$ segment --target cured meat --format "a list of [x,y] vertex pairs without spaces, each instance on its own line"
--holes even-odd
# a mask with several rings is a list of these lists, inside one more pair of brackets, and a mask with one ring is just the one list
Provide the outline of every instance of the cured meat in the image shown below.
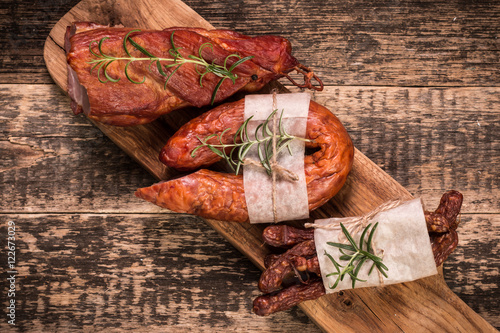
[[[72,101],[72,108],[75,114],[82,112],[95,121],[121,126],[127,126],[147,123],[170,111],[188,106],[200,107],[208,104],[221,102],[238,91],[252,92],[261,89],[266,83],[284,76],[299,86],[318,90],[322,90],[322,83],[308,68],[300,64],[291,54],[291,43],[282,37],[270,36],[249,37],[230,30],[207,30],[199,28],[169,28],[161,31],[151,30],[134,30],[130,28],[104,26],[86,22],[78,22],[68,27],[65,40],[68,68],[68,91]],[[221,76],[216,75],[217,70],[211,70],[217,65],[230,69],[240,58],[252,57],[237,65],[231,72],[233,79],[224,79],[221,83]],[[207,62],[207,68],[187,61],[178,67],[179,59],[192,59],[193,55]],[[301,85],[292,80],[288,74],[294,69],[303,74],[305,82]],[[136,43],[154,57],[150,57],[131,43]],[[317,80],[319,87],[313,86],[312,80]],[[157,63],[154,59],[172,59],[176,61],[161,60]],[[210,69],[206,75],[201,75],[206,69]],[[144,58],[130,62],[131,58]],[[103,60],[103,67],[100,66],[99,60]],[[108,61],[120,57],[107,65]]]
[[[288,309],[304,301],[318,298],[326,293],[320,277],[320,270],[314,243],[314,233],[312,229],[300,229],[285,225],[272,225],[263,230],[264,243],[277,247],[292,247],[284,253],[279,255],[270,254],[265,260],[267,269],[262,273],[259,283],[259,289],[265,293],[272,293],[257,297],[253,303],[253,310],[258,315],[263,316]],[[433,252],[436,266],[440,266],[456,247],[458,243],[458,236],[456,230],[458,223],[457,219],[462,205],[463,197],[460,192],[452,190],[443,194],[438,207],[434,212],[424,211],[425,218]],[[281,289],[285,279],[289,279],[290,275],[299,277],[300,283]],[[305,272],[306,280],[302,279],[300,272]],[[310,277],[309,273],[314,273]]]
[[[137,196],[165,208],[178,212],[198,215],[206,218],[242,222],[248,222],[248,214],[243,186],[243,176],[223,173],[203,169],[189,175],[176,179],[159,183],[136,191]],[[329,110],[311,100],[307,122],[306,137],[312,141],[306,143],[306,147],[317,151],[305,156],[304,161],[309,210],[313,210],[324,204],[336,194],[344,184],[352,166],[354,150],[350,137],[340,121]],[[167,143],[160,154],[160,160],[168,166],[184,170],[191,170],[201,167],[205,167],[222,159],[206,147],[197,150],[195,158],[191,157],[192,150],[200,144],[198,137],[202,138],[214,133],[219,134],[224,133],[222,141],[227,143],[232,141],[235,133],[244,121],[244,99],[236,102],[224,104],[192,120],[183,126]]]

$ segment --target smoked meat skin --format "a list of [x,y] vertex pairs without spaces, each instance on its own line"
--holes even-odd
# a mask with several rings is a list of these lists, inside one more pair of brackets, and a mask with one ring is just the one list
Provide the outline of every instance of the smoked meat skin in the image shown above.
[[[124,73],[127,60],[114,61],[106,70],[111,77],[120,81],[103,83],[98,80],[96,67],[91,73],[92,64],[89,62],[97,58],[89,51],[89,44],[95,53],[99,53],[97,42],[106,37],[102,44],[102,53],[116,57],[127,57],[123,44],[124,35],[135,29],[104,26],[88,22],[77,22],[67,28],[65,43],[68,67],[68,91],[72,101],[72,108],[75,114],[83,112],[92,120],[118,126],[129,126],[147,123],[170,111],[188,106],[200,107],[211,103],[212,95],[221,78],[210,72],[204,76],[200,86],[200,75],[193,64],[185,63],[171,76],[165,88],[164,84],[167,78],[162,76],[155,65],[149,66],[150,60],[130,62],[128,72],[133,80],[140,81],[145,78],[144,84],[136,84],[127,79]],[[253,58],[238,65],[232,72],[238,76],[234,83],[229,79],[225,79],[215,95],[215,103],[221,102],[238,91],[254,92],[260,89],[269,82],[285,75],[294,69],[299,63],[291,54],[291,43],[284,38],[275,36],[249,37],[230,30],[207,30],[199,28],[174,27],[163,30],[143,30],[131,33],[129,37],[157,57],[172,58],[168,51],[172,48],[170,39],[173,33],[174,44],[185,59],[191,54],[197,56],[201,45],[208,42],[214,47],[203,47],[202,56],[207,62],[223,65],[225,58],[232,54],[237,54],[242,57],[253,56]],[[145,57],[129,43],[128,49],[133,57]],[[227,68],[237,61],[237,57],[229,57],[227,63]],[[169,76],[176,67],[163,70]],[[161,62],[168,65],[173,62]]]

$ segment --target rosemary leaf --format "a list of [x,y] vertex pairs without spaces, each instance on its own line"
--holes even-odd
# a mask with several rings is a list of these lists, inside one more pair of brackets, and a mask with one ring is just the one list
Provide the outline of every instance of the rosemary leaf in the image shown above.
[[[156,63],[159,74],[166,78],[164,85],[165,90],[170,79],[184,63],[191,63],[200,76],[199,81],[200,87],[203,87],[203,79],[207,74],[211,73],[221,78],[215,87],[211,99],[211,105],[215,102],[217,93],[222,84],[225,79],[230,79],[235,84],[238,77],[233,71],[237,66],[253,58],[255,56],[249,56],[242,58],[236,54],[230,54],[223,60],[223,65],[219,65],[214,63],[209,63],[202,57],[202,53],[205,48],[209,48],[213,52],[215,47],[209,42],[202,44],[198,49],[198,53],[199,57],[193,55],[189,55],[185,59],[179,51],[181,49],[174,44],[174,30],[170,36],[171,47],[168,51],[170,58],[161,58],[154,55],[130,37],[132,33],[141,31],[136,29],[128,32],[123,39],[123,48],[126,54],[126,57],[117,57],[103,53],[103,43],[110,38],[105,36],[98,41],[91,41],[89,45],[89,51],[95,58],[88,62],[93,65],[90,72],[97,68],[97,78],[101,83],[112,82],[118,82],[121,78],[115,79],[107,72],[109,65],[115,61],[128,61],[124,69],[125,75],[130,82],[137,84],[141,84],[145,82],[147,76],[144,76],[142,81],[134,81],[129,73],[129,66],[132,62],[143,61],[149,61],[148,67],[151,72],[151,64]],[[128,47],[127,42],[146,57],[137,57],[133,56]],[[227,66],[228,60],[232,58],[238,58],[228,70]],[[165,73],[164,68],[175,68],[170,74]],[[97,43],[98,52],[95,52],[92,47],[93,43]]]
[[[242,58],[235,62],[228,70],[230,72],[231,72],[238,66],[244,62],[253,58],[253,56],[249,56]],[[224,64],[224,67],[226,67],[226,61],[231,57],[239,57],[238,55],[234,54],[232,54],[227,57]]]
[[134,30],[133,30],[127,33],[123,40],[123,47],[125,51],[129,57],[132,57],[129,51],[128,52],[127,44],[127,40],[128,40],[131,33],[135,32],[139,32],[141,30],[136,30],[138,29]]
[[214,89],[214,91],[211,98],[211,105],[213,105],[215,101],[216,95],[220,87],[225,79],[225,77],[222,77]]
[[216,154],[221,157],[224,158],[224,154],[219,150],[215,148],[212,146],[208,146],[209,149]]
[[[382,269],[381,265],[376,265],[377,269],[387,278],[388,276],[386,272]],[[388,268],[385,269],[388,270]]]
[[351,235],[350,235],[348,231],[342,223],[340,223],[340,224],[342,231],[346,237],[346,238],[353,247],[354,247],[355,251],[358,251],[359,249],[356,244],[354,240]]
[[358,263],[353,273],[356,278],[352,280],[352,287],[354,290],[356,280],[363,281],[361,282],[366,282],[366,280],[363,280],[357,279],[358,273],[359,275],[359,271],[365,262],[368,258],[367,257],[363,257]]
[[104,73],[107,80],[113,82],[117,82],[121,79],[120,78],[116,79],[112,78],[107,71],[108,67],[115,61],[111,60],[113,61],[109,61],[105,66],[104,69]]
[[[388,276],[386,272],[388,269],[383,263],[381,258],[372,253],[372,248],[371,244],[378,222],[371,228],[371,224],[364,228],[359,239],[359,244],[357,244],[345,226],[340,222],[341,230],[350,244],[345,244],[334,242],[327,242],[328,245],[338,248],[342,255],[338,257],[340,261],[348,261],[348,263],[344,266],[339,265],[332,256],[325,251],[325,254],[334,265],[336,272],[329,273],[325,276],[337,276],[335,283],[329,288],[335,289],[342,280],[347,276],[351,277],[352,288],[354,288],[357,281],[362,282],[368,281],[359,277],[360,271],[363,265],[369,260],[373,262],[373,263],[368,273],[368,277],[375,267],[387,278]],[[363,246],[365,237],[368,232],[367,251],[363,250]],[[345,251],[348,251],[352,253],[346,253]]]
[[[152,59],[158,59],[158,58],[145,49],[129,37],[127,37],[129,42],[138,50],[145,55]],[[130,55],[128,52],[127,53]]]
[[[363,248],[364,240],[364,238],[367,232],[371,226],[371,224],[369,224],[363,231],[361,235],[359,243],[360,243],[360,250],[364,249]],[[369,253],[369,250],[367,246],[367,250]]]
[[372,252],[372,250],[371,246],[372,240],[374,233],[378,226],[378,221],[373,227],[369,235],[367,247],[367,252]]
[[336,247],[350,251],[355,252],[356,252],[356,248],[355,248],[351,245],[339,243],[331,242],[327,242],[328,245]]
[[162,76],[167,76],[167,74],[165,73],[159,60],[156,60],[157,68],[159,72]]
[[141,84],[145,82],[146,78],[146,76],[144,76],[142,81],[136,81],[132,79],[129,75],[128,70],[128,68],[132,61],[129,61],[126,65],[124,71],[125,74],[128,80],[133,83],[137,84]]

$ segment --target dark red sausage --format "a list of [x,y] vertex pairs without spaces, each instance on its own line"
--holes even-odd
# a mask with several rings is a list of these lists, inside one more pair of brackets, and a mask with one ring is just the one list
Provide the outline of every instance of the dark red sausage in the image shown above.
[[[271,254],[266,257],[265,262],[266,270],[262,273],[259,283],[259,290],[266,292],[273,291],[280,287],[285,279],[291,274],[297,275],[299,271],[308,271],[320,276],[320,270],[316,252],[311,256],[311,248],[316,248],[311,244],[315,241],[310,229],[300,229],[281,224],[266,227],[263,232],[264,242],[270,245],[280,247],[294,245],[291,249],[280,255]],[[460,192],[452,190],[443,194],[438,208],[433,212],[424,211],[426,223],[430,238],[436,266],[441,265],[447,257],[451,254],[458,244],[458,235],[456,231],[458,224],[457,218],[461,208],[463,197]],[[257,297],[254,302],[254,313],[263,316],[287,309],[304,301],[317,298],[325,294],[324,284],[313,276],[312,280],[303,281],[306,284],[295,285],[283,289],[276,293]]]

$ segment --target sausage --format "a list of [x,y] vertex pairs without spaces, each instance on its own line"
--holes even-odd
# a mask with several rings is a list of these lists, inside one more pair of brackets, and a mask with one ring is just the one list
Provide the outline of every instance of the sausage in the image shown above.
[[316,279],[308,284],[304,284],[294,285],[288,288],[282,290],[277,293],[259,296],[253,301],[253,310],[257,315],[264,316],[277,312],[289,309],[304,301],[316,299],[325,294],[325,289],[323,283],[320,279]]
[[314,228],[305,229],[297,228],[291,226],[285,225],[272,225],[265,228],[262,235],[264,242],[269,245],[276,247],[287,247],[292,246],[305,241],[314,239]]
[[[294,271],[295,265],[292,264],[296,257],[303,257],[305,258],[317,255],[316,252],[314,240],[308,240],[297,245],[280,256],[270,265],[270,267],[263,272],[259,281],[259,289],[266,294],[280,289],[285,276]],[[307,261],[303,263],[307,265]]]
[[[198,215],[202,217],[241,222],[248,222],[248,214],[243,187],[243,176],[216,172],[203,169],[186,176],[136,190],[137,196],[165,208],[178,212]],[[310,212],[321,206],[334,196],[344,184],[352,167],[354,151],[352,142],[346,130],[337,118],[323,106],[311,101],[310,104],[305,137],[312,140],[306,143],[306,149],[317,149],[313,153],[304,157],[304,165],[309,207]],[[191,151],[201,143],[197,137],[203,138],[214,133],[220,134],[227,129],[222,139],[224,143],[232,142],[235,133],[244,121],[244,99],[222,105],[185,124],[167,143],[160,153],[160,160],[168,166],[185,171],[208,166],[222,159],[206,147],[197,150],[195,158],[191,157]]]
[[[311,253],[311,248],[315,249],[314,242],[314,235],[310,231],[285,225],[273,225],[265,228],[263,232],[264,242],[275,247],[293,247],[281,255],[267,255],[266,260],[266,270],[262,273],[259,283],[259,289],[265,293],[274,292],[273,294],[259,296],[254,301],[254,312],[262,316],[267,315],[290,308],[306,300],[318,298],[326,293],[322,281],[320,287],[316,279],[320,276],[319,264],[316,252]],[[463,197],[460,192],[452,190],[443,194],[438,207],[434,212],[423,211],[425,218],[433,252],[436,266],[440,266],[456,247],[458,243],[458,235],[456,231],[458,224],[457,219],[462,205]],[[276,291],[282,284],[285,279],[292,273],[296,274],[304,270],[317,274],[312,276],[311,280],[300,285],[296,285]],[[307,258],[305,263],[303,257]]]
[[430,236],[432,248],[434,254],[434,258],[437,266],[441,265],[447,257],[451,254],[458,244],[458,235],[456,231],[459,223],[458,218],[463,200],[463,195],[457,191],[452,190],[447,192],[442,196],[438,208],[433,212],[424,212]]

